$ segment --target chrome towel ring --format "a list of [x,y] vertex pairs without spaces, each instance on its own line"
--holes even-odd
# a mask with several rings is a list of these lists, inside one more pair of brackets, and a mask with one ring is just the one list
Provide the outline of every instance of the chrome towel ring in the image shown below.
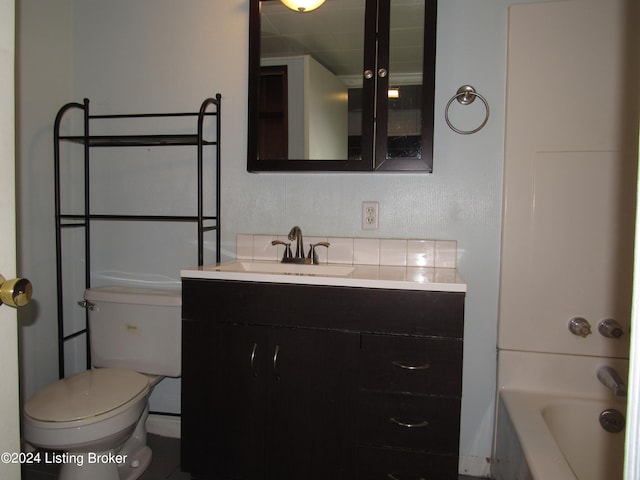
[[[486,124],[489,118],[490,112],[489,104],[485,98],[477,92],[473,86],[467,85],[463,85],[458,89],[456,93],[448,102],[445,109],[445,119],[448,126],[455,132],[459,134],[466,135],[473,134],[481,130]],[[449,118],[449,110],[453,101],[456,100],[462,105],[469,105],[475,101],[476,97],[480,99],[484,104],[486,111],[485,117],[482,123],[476,128],[472,130],[461,130],[455,127],[451,122]]]

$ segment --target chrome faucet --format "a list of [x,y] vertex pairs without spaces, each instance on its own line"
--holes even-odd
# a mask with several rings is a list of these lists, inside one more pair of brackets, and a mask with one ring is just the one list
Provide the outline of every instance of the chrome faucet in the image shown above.
[[294,259],[304,259],[304,255],[303,238],[302,232],[299,226],[294,226],[290,231],[287,238],[291,241],[296,241],[296,249]]
[[597,373],[597,377],[599,381],[613,392],[615,396],[627,396],[627,388],[624,382],[620,376],[612,367],[607,366],[603,366],[598,369]]
[[295,255],[292,255],[291,244],[276,239],[270,243],[275,246],[280,245],[284,246],[284,254],[281,263],[310,264],[316,265],[319,263],[318,256],[316,252],[316,247],[321,246],[328,248],[331,244],[323,241],[309,245],[309,251],[307,257],[305,258],[302,232],[299,226],[295,226],[289,231],[288,238],[291,242],[296,241],[296,246]]

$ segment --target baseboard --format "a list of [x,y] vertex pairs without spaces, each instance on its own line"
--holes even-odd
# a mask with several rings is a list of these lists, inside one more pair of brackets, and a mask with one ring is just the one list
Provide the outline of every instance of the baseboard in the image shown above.
[[155,414],[150,414],[146,422],[147,432],[149,433],[166,437],[176,438],[180,438],[181,434],[181,420],[179,416]]
[[467,455],[461,455],[459,459],[459,474],[483,478],[490,478],[490,459],[482,457]]

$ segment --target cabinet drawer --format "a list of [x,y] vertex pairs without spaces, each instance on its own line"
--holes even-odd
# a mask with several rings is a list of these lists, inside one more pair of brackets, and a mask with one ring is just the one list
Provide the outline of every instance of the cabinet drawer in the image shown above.
[[358,480],[454,480],[458,480],[458,457],[451,455],[436,455],[383,448],[361,447],[358,452]]
[[449,398],[380,393],[360,392],[358,410],[358,431],[359,445],[381,446],[406,448],[427,452],[458,454],[460,419],[460,399]]
[[361,335],[360,373],[359,388],[388,391],[446,395],[457,397],[461,396],[463,343],[456,339],[430,339],[415,337],[405,337],[378,335]]
[[[438,292],[331,286],[282,284],[272,283],[183,279],[183,289],[182,314],[184,319],[206,319],[210,321],[234,323],[240,321],[255,325],[265,325],[315,328],[357,332],[371,332],[462,339],[464,328],[464,294],[457,292]],[[286,298],[286,309],[281,303],[273,300]]]

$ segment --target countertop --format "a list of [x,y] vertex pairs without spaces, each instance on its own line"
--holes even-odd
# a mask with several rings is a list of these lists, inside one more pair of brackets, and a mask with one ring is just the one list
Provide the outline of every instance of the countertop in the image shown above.
[[[353,271],[345,275],[338,275],[311,273],[293,273],[260,272],[247,270],[251,265],[268,266],[275,262],[239,261],[189,268],[181,271],[181,278],[244,281],[297,284],[373,288],[453,292],[467,292],[467,287],[456,269],[448,268],[410,267],[367,265],[323,264],[324,266],[347,267],[353,267]],[[307,271],[313,271],[314,266],[308,266]]]

